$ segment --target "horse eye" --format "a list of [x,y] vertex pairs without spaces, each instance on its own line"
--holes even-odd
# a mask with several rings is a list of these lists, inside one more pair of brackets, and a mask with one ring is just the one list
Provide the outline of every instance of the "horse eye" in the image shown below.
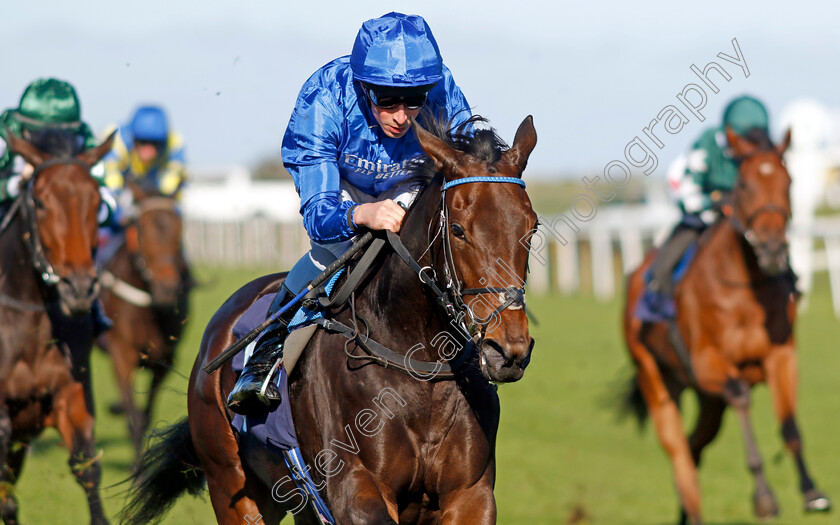
[[457,223],[452,223],[451,226],[451,230],[452,232],[456,237],[463,238],[465,237],[465,231],[463,227],[459,224]]
[[46,208],[46,207],[43,201],[39,198],[33,198],[33,201],[36,207],[37,208],[42,210]]

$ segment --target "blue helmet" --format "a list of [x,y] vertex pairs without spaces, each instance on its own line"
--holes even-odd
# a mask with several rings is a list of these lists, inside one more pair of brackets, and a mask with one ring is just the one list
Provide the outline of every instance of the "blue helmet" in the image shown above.
[[135,140],[150,142],[166,143],[168,139],[169,129],[166,115],[162,108],[155,106],[141,106],[136,111],[130,123],[130,130]]
[[376,85],[398,87],[414,87],[433,84],[442,79],[442,61],[438,47],[430,28],[423,17],[392,12],[379,18],[369,20],[363,24],[356,38],[350,58],[350,64],[356,80]]

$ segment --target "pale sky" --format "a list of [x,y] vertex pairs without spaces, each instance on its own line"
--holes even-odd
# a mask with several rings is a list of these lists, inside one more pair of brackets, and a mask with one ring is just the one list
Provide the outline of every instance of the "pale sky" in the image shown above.
[[[0,107],[16,106],[24,85],[38,76],[53,76],[73,82],[82,98],[83,116],[98,132],[110,123],[125,121],[139,102],[159,102],[168,109],[172,123],[186,138],[190,162],[201,167],[237,163],[252,166],[261,158],[279,155],[280,143],[299,88],[309,75],[331,59],[349,53],[361,22],[393,10],[424,15],[432,28],[443,56],[475,112],[488,117],[504,139],[511,140],[520,120],[532,113],[540,140],[529,164],[529,172],[541,176],[557,176],[602,169],[610,161],[623,156],[624,146],[642,131],[664,106],[677,103],[676,96],[688,82],[700,82],[688,67],[718,61],[732,76],[732,81],[720,81],[718,95],[709,91],[705,124],[693,119],[679,134],[665,137],[655,175],[662,176],[669,161],[688,147],[705,126],[719,122],[722,109],[732,97],[748,92],[766,101],[773,119],[792,99],[811,96],[830,107],[840,107],[840,39],[837,35],[840,2],[681,2],[665,1],[605,2],[504,1],[342,2],[219,1],[185,2],[150,0],[139,2],[0,1],[4,30],[0,45],[4,73],[0,78]],[[749,79],[736,66],[715,57],[720,51],[734,56],[731,39],[737,38],[750,71]]]

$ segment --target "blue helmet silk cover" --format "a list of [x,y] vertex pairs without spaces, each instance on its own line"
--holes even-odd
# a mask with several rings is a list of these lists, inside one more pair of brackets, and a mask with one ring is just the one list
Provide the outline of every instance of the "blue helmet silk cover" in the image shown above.
[[166,142],[169,134],[169,130],[166,115],[160,107],[154,106],[141,106],[136,111],[129,126],[132,135],[135,140],[164,143]]
[[410,87],[433,84],[441,80],[443,67],[439,49],[429,26],[422,17],[392,12],[379,18],[366,21],[357,35],[350,58],[350,64],[356,80],[384,86]]
[[[311,238],[318,242],[337,242],[351,238],[355,233],[346,222],[346,211],[355,203],[348,201],[340,202],[340,180],[345,180],[368,195],[376,196],[410,177],[410,164],[423,153],[412,129],[400,139],[386,136],[373,115],[359,82],[355,81],[348,55],[326,64],[309,78],[300,92],[283,140],[282,153],[284,164],[294,179],[300,198],[304,224]],[[426,106],[435,114],[442,114],[458,125],[472,116],[468,104],[447,67],[442,66],[442,79],[429,91]]]

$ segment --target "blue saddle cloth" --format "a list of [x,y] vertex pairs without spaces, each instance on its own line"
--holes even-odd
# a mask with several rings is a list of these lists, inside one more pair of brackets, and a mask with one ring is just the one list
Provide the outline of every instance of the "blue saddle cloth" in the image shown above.
[[[638,302],[634,312],[634,316],[644,321],[651,322],[661,322],[675,319],[676,315],[676,309],[673,297],[651,291],[648,287],[652,279],[652,267],[647,270],[644,276],[645,290]],[[675,268],[672,277],[672,281],[675,287],[681,281],[696,253],[697,249],[697,243],[693,243],[686,251],[680,261]]]
[[[289,450],[299,447],[292,418],[288,392],[288,378],[285,367],[281,367],[275,381],[282,398],[281,402],[274,410],[245,415],[235,414],[232,423],[233,427],[240,433],[244,433],[268,447],[275,447],[281,450]],[[242,338],[267,318],[276,293],[271,293],[258,298],[244,313],[234,326],[233,333],[237,340]],[[300,307],[289,324],[290,331],[310,324],[313,320],[322,316],[321,311],[313,311]],[[232,361],[232,368],[238,375],[242,370],[247,358],[259,344],[259,338],[244,351],[237,354]],[[328,296],[343,270],[339,270],[330,280],[324,288]]]

